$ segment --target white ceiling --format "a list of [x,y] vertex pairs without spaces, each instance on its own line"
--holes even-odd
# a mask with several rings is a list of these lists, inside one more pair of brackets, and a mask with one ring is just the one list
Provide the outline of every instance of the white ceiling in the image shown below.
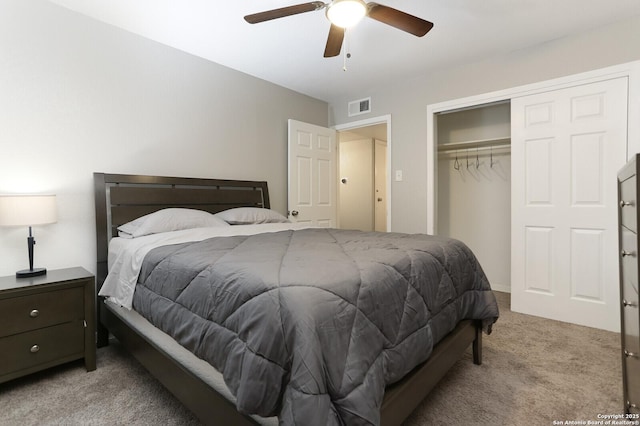
[[605,25],[640,14],[640,0],[378,0],[383,4],[434,22],[434,27],[426,36],[419,38],[373,20],[366,18],[349,32],[345,45],[352,56],[346,61],[347,70],[343,71],[343,55],[328,59],[323,56],[329,25],[322,10],[251,25],[242,20],[244,15],[305,2],[296,0],[50,0],[54,3],[162,43],[322,100],[340,99],[346,96],[365,96],[371,88],[389,83],[394,79],[406,79],[437,69],[478,61],[483,58],[502,54]]

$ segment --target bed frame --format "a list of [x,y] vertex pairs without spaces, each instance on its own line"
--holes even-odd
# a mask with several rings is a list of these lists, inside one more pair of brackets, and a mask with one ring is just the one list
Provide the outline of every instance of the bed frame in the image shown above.
[[[143,215],[168,207],[196,208],[214,213],[234,207],[270,207],[267,184],[263,181],[248,181],[94,173],[97,247],[97,291],[101,288],[107,274],[108,243],[118,226]],[[109,332],[156,378],[205,424],[219,423],[223,418],[226,425],[256,425],[255,420],[236,411],[234,405],[152,342],[131,328],[106,306],[98,297],[98,347],[107,345]],[[387,387],[381,409],[381,426],[400,425],[471,345],[473,349],[473,363],[480,365],[482,360],[481,324],[477,321],[464,320],[435,347],[430,358],[397,383]]]

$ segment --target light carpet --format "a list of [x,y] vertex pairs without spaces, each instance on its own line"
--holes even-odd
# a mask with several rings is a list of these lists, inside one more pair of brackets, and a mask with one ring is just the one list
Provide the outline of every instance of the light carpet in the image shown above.
[[[458,362],[406,422],[406,426],[441,425],[552,425],[554,421],[598,421],[598,414],[621,414],[623,406],[621,371],[620,334],[510,312],[509,294],[496,293],[502,314],[490,336],[484,336],[483,365],[473,365],[470,351]],[[198,425],[198,421],[130,356],[115,341],[109,346],[98,350],[97,371],[85,372],[83,362],[74,362],[0,385],[0,425]]]

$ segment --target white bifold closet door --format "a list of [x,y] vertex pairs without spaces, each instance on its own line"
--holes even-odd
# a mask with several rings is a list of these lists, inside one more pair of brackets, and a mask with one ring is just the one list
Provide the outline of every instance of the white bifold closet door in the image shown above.
[[512,253],[511,302],[513,311],[614,331],[620,331],[619,303],[616,172],[626,163],[628,79],[624,77],[511,99],[512,146]]

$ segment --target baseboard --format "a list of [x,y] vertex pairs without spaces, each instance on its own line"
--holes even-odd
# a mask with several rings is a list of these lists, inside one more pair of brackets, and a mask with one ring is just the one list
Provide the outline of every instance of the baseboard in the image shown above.
[[511,287],[509,284],[491,283],[491,286],[492,290],[501,292],[510,293],[511,293]]

